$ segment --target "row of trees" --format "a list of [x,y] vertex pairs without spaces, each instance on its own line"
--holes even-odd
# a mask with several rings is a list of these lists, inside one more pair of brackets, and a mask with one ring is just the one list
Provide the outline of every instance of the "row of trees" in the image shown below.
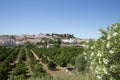
[[0,62],[3,62],[10,54],[13,50],[12,48],[8,48],[4,47],[6,48],[1,48],[0,51]]
[[[6,56],[6,58],[1,62],[0,63],[0,80],[4,80],[3,79],[7,80],[9,76],[8,77],[8,73],[11,69],[11,67],[10,63],[12,63],[16,58],[18,54],[19,50],[18,49],[14,49],[14,51],[11,52],[11,50],[13,50],[13,48],[10,48],[10,50],[6,49],[6,52],[10,55]],[[4,55],[6,54],[1,54],[1,56]],[[8,50],[8,51],[7,52],[7,50]]]
[[26,79],[26,70],[27,70],[26,66],[24,62],[26,59],[25,49],[24,48],[20,48],[22,49],[18,49],[20,50],[18,58],[18,63],[17,63],[15,68],[13,72],[14,73],[12,73],[10,78],[13,80],[15,80]]
[[31,49],[36,53],[34,54],[38,54],[37,55],[41,60],[43,63],[47,64],[49,61],[48,60],[44,55],[43,57],[43,53],[40,52],[39,48],[33,48],[35,49]]
[[43,77],[47,75],[45,71],[43,70],[43,66],[40,64],[39,63],[34,57],[32,51],[31,53],[31,49],[27,49],[27,53],[28,57],[30,60],[30,67],[33,75],[31,76],[34,77]]
[[[75,64],[75,60],[77,55],[81,54],[83,51],[83,49],[81,48],[69,47],[65,47],[59,48],[53,47],[55,48],[41,48],[36,50],[35,52],[41,59],[45,57],[43,56],[44,54],[45,56],[50,58],[50,60],[51,60],[56,63],[58,63],[56,64],[64,67],[68,65],[66,64],[69,63],[73,65]],[[44,61],[46,61],[48,64],[48,60],[45,58]]]

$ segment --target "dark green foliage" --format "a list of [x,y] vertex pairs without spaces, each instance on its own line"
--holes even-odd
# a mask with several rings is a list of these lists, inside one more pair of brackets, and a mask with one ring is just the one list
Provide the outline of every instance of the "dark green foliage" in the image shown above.
[[[43,70],[43,66],[40,64],[39,63],[34,57],[32,51],[31,53],[30,49],[27,49],[27,54],[30,60],[30,65],[33,75],[31,76],[36,78],[37,77],[42,77],[46,75],[47,75],[45,71]],[[37,52],[39,51],[35,48],[34,50]],[[41,54],[38,55],[41,56]]]
[[[14,49],[13,51],[13,48],[2,48],[4,52],[5,49],[6,52],[0,55],[3,56],[4,56],[3,59],[5,57],[5,59],[2,60],[4,61],[0,63],[0,80],[7,79],[8,77],[8,73],[10,65],[8,64],[10,63],[15,59],[17,55],[18,49]],[[5,53],[7,53],[6,56],[5,55]],[[7,50],[8,50],[8,51],[7,52]],[[1,52],[2,52],[2,51],[1,50]],[[7,55],[8,54],[10,55]]]
[[48,64],[48,69],[51,70],[55,70],[57,65],[53,62],[51,60]]
[[[57,65],[63,66],[63,67],[67,66],[68,62],[69,63],[73,65],[75,64],[75,59],[77,55],[81,54],[83,49],[82,48],[66,47],[62,47],[61,49],[59,45],[59,47],[49,48],[37,48],[35,45],[28,43],[27,42],[25,47],[18,46],[18,47],[9,48],[5,48],[1,47],[0,50],[0,54],[1,52],[0,57],[1,60],[0,65],[0,80],[7,79],[8,79],[9,76],[8,71],[11,71],[13,72],[10,75],[10,79],[13,80],[18,80],[23,79],[21,80],[26,80],[27,76],[26,73],[27,75],[27,67],[25,63],[28,58],[30,59],[29,65],[31,69],[32,75],[29,76],[32,77],[41,77],[50,76],[43,70],[43,66],[38,62],[41,60],[44,64],[48,65],[48,68],[51,70],[55,70]],[[15,67],[14,67],[13,71],[11,69],[11,64],[8,63],[13,63],[17,58],[18,56],[18,63],[15,63]],[[31,51],[32,49],[35,53],[40,59],[40,60],[37,60],[35,58],[32,52]],[[60,42],[58,39],[58,43],[60,46]]]
[[0,62],[4,61],[10,54],[13,50],[14,49],[8,48],[3,48],[1,49],[0,58]]
[[86,68],[87,64],[87,61],[85,59],[83,54],[80,54],[76,59],[75,64],[76,68],[78,71],[79,72],[84,72]]
[[57,39],[54,43],[54,47],[60,48],[61,43],[61,39]]
[[[61,66],[65,67],[67,64],[67,63],[71,63],[73,66],[75,64],[75,60],[76,56],[82,53],[83,49],[81,48],[67,47],[59,48],[53,47],[55,48],[47,48],[49,49],[42,48],[37,51],[34,50],[35,52],[39,57],[39,59],[40,57],[42,61],[46,63],[46,58],[43,56],[41,55],[44,55],[48,57],[56,63]],[[48,61],[47,62],[48,64]]]
[[26,76],[22,74],[19,75],[15,76],[17,75],[13,75],[11,78],[11,80],[27,80]]
[[25,61],[26,59],[25,49],[24,48],[20,48],[22,49],[20,54],[19,59]]
[[67,66],[67,62],[63,60],[60,64],[60,66],[65,67]]
[[43,72],[44,72],[42,67],[43,66],[39,64],[35,64],[33,69],[34,73]]
[[25,75],[26,73],[26,68],[24,63],[20,62],[17,64],[17,66],[14,71],[13,73],[14,75],[18,75],[22,74]]
[[25,80],[26,78],[26,70],[27,70],[26,66],[24,62],[26,58],[25,49],[23,48],[21,48],[19,54],[19,58],[18,56],[19,60],[18,58],[18,63],[17,63],[15,68],[12,74],[11,75],[11,79],[14,80],[18,80],[16,79],[20,80],[22,79]]

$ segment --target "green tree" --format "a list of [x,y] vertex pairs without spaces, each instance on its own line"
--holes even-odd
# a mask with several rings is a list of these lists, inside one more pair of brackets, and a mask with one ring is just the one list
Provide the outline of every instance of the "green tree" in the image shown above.
[[53,62],[51,60],[48,64],[48,69],[51,70],[55,70],[56,68],[56,64]]
[[81,55],[77,56],[75,63],[75,66],[79,73],[80,72],[84,72],[86,68],[87,62],[85,59],[84,55],[83,54],[79,54]]
[[60,40],[59,38],[55,41],[54,46],[60,48],[61,44],[61,39]]

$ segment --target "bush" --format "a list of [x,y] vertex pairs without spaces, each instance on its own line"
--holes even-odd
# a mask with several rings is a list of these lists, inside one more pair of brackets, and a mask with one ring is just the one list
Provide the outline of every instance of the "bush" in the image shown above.
[[53,70],[56,69],[56,64],[54,62],[50,61],[48,64],[48,68],[49,70]]
[[75,65],[75,66],[78,72],[84,72],[86,68],[87,62],[85,59],[84,55],[82,54],[81,54],[76,58]]
[[17,76],[12,75],[11,80],[27,80],[26,76],[22,74],[21,75],[17,75]]
[[114,24],[110,27],[106,29],[108,30],[104,30],[100,29],[101,35],[102,36],[95,41],[93,40],[89,40],[86,44],[86,45],[85,49],[84,54],[87,60],[88,58],[90,65],[90,69],[96,77],[99,80],[119,80],[120,78],[120,23],[115,23],[117,24]]
[[24,63],[18,63],[16,68],[15,69],[13,73],[14,75],[18,75],[22,74],[25,75],[26,73],[26,68]]

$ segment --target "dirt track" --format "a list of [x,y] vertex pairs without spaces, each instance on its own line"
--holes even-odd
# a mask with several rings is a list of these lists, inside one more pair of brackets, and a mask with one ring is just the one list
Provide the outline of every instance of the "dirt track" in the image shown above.
[[[34,54],[33,55],[38,62],[39,60],[39,63],[43,66],[43,70],[45,70],[47,74],[51,75],[53,78],[53,79],[57,80],[57,77],[60,76],[59,74],[65,75],[65,71],[64,68],[59,66],[60,65],[57,66],[55,71],[53,71],[49,70],[47,64],[43,63],[41,60],[36,54],[33,50],[30,51]],[[51,60],[50,59],[50,58],[45,56],[45,54],[44,57],[45,57],[49,60],[47,61],[53,61]]]

